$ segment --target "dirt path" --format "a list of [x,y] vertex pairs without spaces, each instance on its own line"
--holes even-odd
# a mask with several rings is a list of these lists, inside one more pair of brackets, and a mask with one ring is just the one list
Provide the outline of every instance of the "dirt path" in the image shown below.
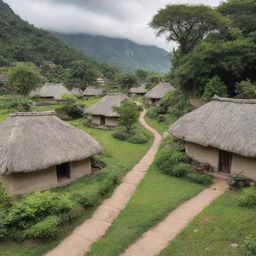
[[144,119],[146,112],[145,110],[141,113],[139,121],[142,125],[154,135],[154,141],[151,147],[138,164],[133,167],[124,178],[121,184],[116,189],[110,198],[105,200],[98,208],[93,215],[91,219],[89,219],[75,229],[70,236],[65,239],[54,249],[46,254],[46,256],[79,256],[84,255],[85,252],[89,251],[91,245],[103,236],[111,225],[122,209],[124,209],[127,203],[134,193],[137,186],[143,178],[146,172],[152,163],[160,145],[161,139],[161,135],[147,124]]
[[153,256],[157,255],[175,238],[177,234],[181,232],[195,216],[199,213],[215,199],[220,195],[226,191],[228,187],[226,181],[222,180],[216,180],[215,184],[199,193],[199,194],[187,201],[174,210],[161,222],[143,234],[141,238],[139,239],[126,250],[121,256]]

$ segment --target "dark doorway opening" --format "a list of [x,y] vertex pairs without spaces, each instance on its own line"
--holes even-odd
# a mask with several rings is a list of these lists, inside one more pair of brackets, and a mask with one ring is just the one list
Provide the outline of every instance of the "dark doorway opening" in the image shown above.
[[101,125],[105,125],[105,116],[100,116],[100,123]]
[[232,153],[230,152],[223,151],[219,151],[219,172],[225,173],[229,174],[231,169],[232,157]]
[[65,164],[57,165],[56,168],[57,176],[57,180],[58,182],[62,182],[66,180],[70,179],[70,167],[69,163],[63,163]]

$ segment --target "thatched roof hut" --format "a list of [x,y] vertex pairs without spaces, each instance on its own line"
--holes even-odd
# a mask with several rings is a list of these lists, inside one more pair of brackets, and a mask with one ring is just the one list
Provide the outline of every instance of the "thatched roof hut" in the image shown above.
[[145,94],[145,97],[151,99],[160,99],[164,97],[166,93],[170,91],[175,90],[175,88],[169,83],[160,83],[154,87]]
[[147,85],[143,84],[142,85],[138,87],[134,87],[130,89],[130,93],[135,94],[142,94],[142,95],[146,93],[147,91],[146,86]]
[[119,93],[112,93],[114,94],[109,94],[104,97],[99,101],[95,104],[87,109],[85,112],[86,114],[93,115],[98,115],[110,117],[119,117],[119,114],[114,111],[112,107],[116,107],[120,106],[122,101],[128,98],[126,95]]
[[53,111],[49,112],[24,112],[12,114],[8,119],[0,124],[0,175],[8,175],[13,173],[28,172],[32,172],[43,169],[66,162],[80,161],[100,152],[101,151],[101,147],[97,141],[87,134],[79,129],[72,126],[58,118]]
[[91,87],[87,87],[83,93],[83,96],[87,97],[100,96],[103,94],[103,90],[101,88]]
[[45,83],[42,87],[41,87],[31,92],[30,96],[33,97],[48,98],[52,98],[56,100],[61,100],[63,95],[70,94],[68,95],[72,95],[72,94],[64,85],[60,84]]
[[[256,158],[256,125],[256,100],[238,99],[223,98],[215,96],[212,101],[183,116],[170,127],[169,132],[171,134],[175,137],[187,142],[187,145],[191,145],[186,150],[192,157],[203,162],[207,161],[208,155],[211,155],[209,162],[217,169],[221,167],[222,161],[225,166],[225,172],[235,172],[233,173],[243,172],[248,176],[256,180],[256,162],[252,163],[253,160],[245,160],[248,158]],[[248,174],[248,166],[254,168],[254,174]],[[219,158],[219,154],[218,150],[221,152],[222,158]]]
[[82,94],[82,93],[80,89],[76,87],[74,87],[74,89],[73,87],[71,91],[70,91],[73,95],[78,97],[83,95]]

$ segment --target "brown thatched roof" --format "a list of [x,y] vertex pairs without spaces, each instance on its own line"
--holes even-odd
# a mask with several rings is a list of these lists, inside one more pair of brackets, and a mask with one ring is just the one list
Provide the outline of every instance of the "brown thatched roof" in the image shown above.
[[256,157],[256,100],[248,100],[238,99],[222,98],[215,96],[212,101],[183,116],[170,127],[169,133],[182,140],[198,144],[205,147],[211,146],[222,150],[235,153],[247,157]]
[[70,92],[75,96],[82,96],[82,93],[80,89],[76,87],[72,88],[72,90]]
[[99,96],[103,94],[103,90],[99,88],[92,87],[88,87],[88,89],[87,87],[83,93],[83,96]]
[[126,99],[127,99],[127,96],[123,94],[117,93],[112,93],[114,94],[109,94],[104,97],[99,101],[95,104],[87,109],[85,112],[86,114],[93,115],[101,115],[111,117],[119,117],[119,114],[114,111],[112,107],[116,107],[120,106],[121,102]]
[[25,113],[17,113],[12,115],[4,122],[0,124],[0,174],[9,175],[7,174],[22,172],[30,172],[43,169],[66,162],[78,161],[89,157],[100,152],[101,148],[98,142],[86,133],[66,123],[55,116],[55,112],[27,112]]
[[64,86],[61,84],[56,84],[46,83],[41,87],[31,92],[30,96],[32,97],[36,97],[37,96],[43,98],[53,98],[57,100],[59,100],[61,99],[63,95],[67,94],[72,95],[70,91]]
[[166,93],[170,91],[175,90],[175,88],[169,83],[160,83],[154,87],[146,93],[145,97],[147,98],[156,99],[160,99],[164,97]]
[[134,87],[130,89],[130,93],[139,94],[143,94],[147,92],[146,86],[147,85],[143,84],[142,85],[138,87]]

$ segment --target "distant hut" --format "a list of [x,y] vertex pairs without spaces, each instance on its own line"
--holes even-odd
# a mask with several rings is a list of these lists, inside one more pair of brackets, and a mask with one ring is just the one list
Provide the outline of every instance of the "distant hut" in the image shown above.
[[78,178],[91,174],[91,162],[90,158],[101,151],[99,143],[86,133],[66,123],[55,116],[55,112],[27,112],[12,114],[6,121],[0,124],[0,177],[9,193],[16,196],[28,193],[39,189],[44,190],[65,185]]
[[101,86],[105,86],[106,85],[108,80],[106,79],[101,78],[97,78],[96,80]]
[[7,82],[7,78],[2,74],[0,74],[0,85],[2,85],[6,83]]
[[50,68],[54,68],[58,66],[53,62],[51,61],[44,61],[44,63],[43,61],[44,65],[46,65],[50,67]]
[[256,181],[256,100],[250,100],[223,98],[215,96],[212,101],[187,114],[182,117],[170,127],[169,133],[175,137],[184,141],[187,155],[198,162],[208,164],[214,168],[215,172],[230,174],[242,174]]
[[65,95],[72,95],[72,94],[64,85],[60,84],[56,84],[46,83],[41,87],[31,92],[30,96],[32,97],[36,97],[40,99],[40,101],[51,104],[57,103],[62,100],[62,96]]
[[137,95],[141,96],[145,95],[147,91],[146,86],[147,85],[143,84],[142,85],[138,87],[134,87],[130,89],[130,93],[135,96]]
[[99,96],[103,95],[103,90],[100,88],[91,87],[87,87],[83,93],[83,97],[87,99],[88,98],[92,97]]
[[145,98],[147,98],[150,105],[155,104],[156,104],[164,97],[167,92],[175,90],[175,88],[169,83],[160,83],[154,87],[145,94]]
[[74,96],[78,97],[82,96],[82,93],[80,89],[76,87],[74,87],[74,89],[73,87],[71,91],[70,91]]
[[122,101],[128,98],[127,97],[127,96],[122,94],[116,93],[112,93],[114,94],[108,94],[95,104],[87,109],[85,113],[92,116],[92,125],[103,128],[109,128],[114,127],[118,125],[118,122],[119,114],[113,110],[113,107],[117,107],[120,106]]

